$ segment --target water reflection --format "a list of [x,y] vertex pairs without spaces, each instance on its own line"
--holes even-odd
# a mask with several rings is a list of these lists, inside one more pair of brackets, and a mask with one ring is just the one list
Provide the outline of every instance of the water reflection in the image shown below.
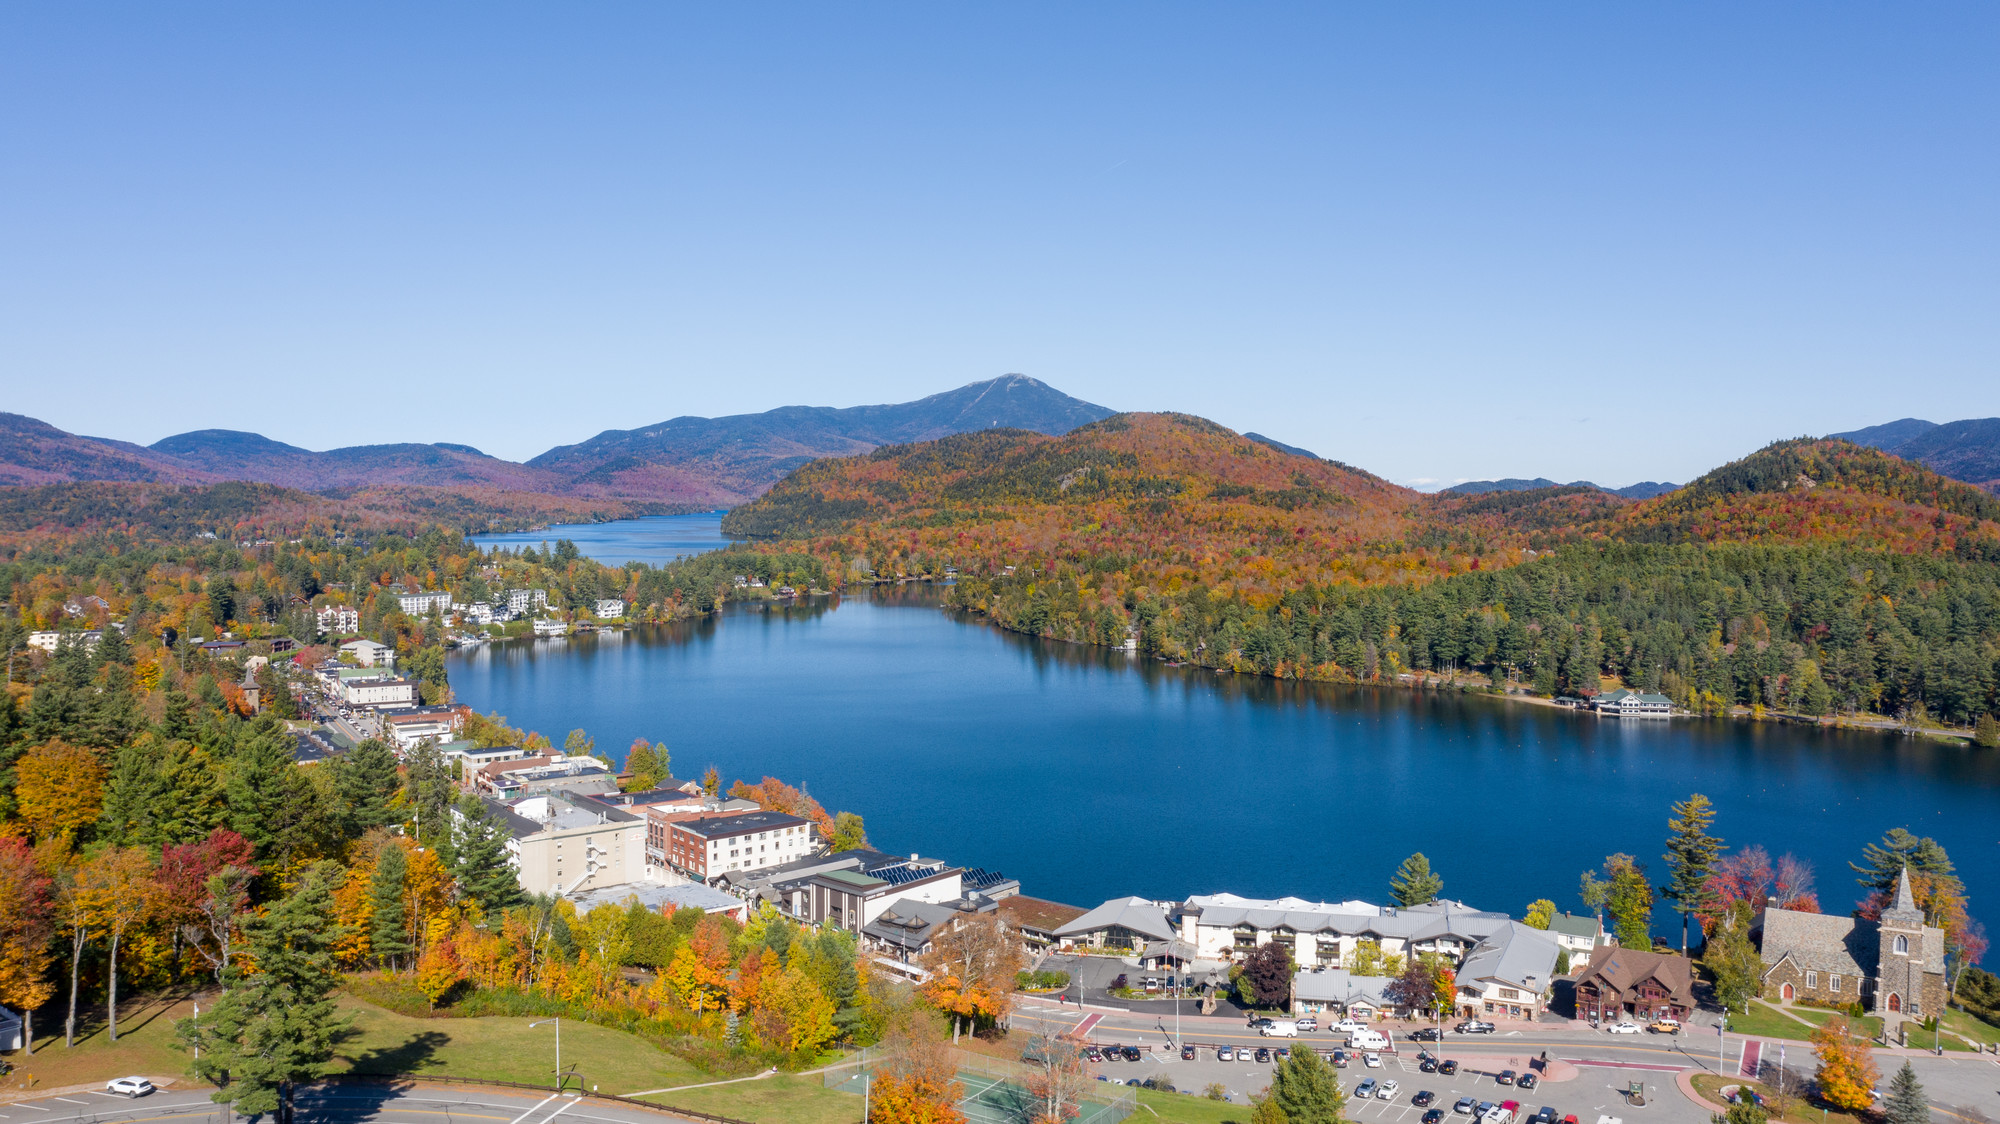
[[1841,909],[1852,894],[1847,862],[1892,825],[1941,838],[1979,899],[2000,892],[2000,845],[1994,840],[2000,756],[1882,735],[1705,720],[1654,722],[1603,720],[1481,696],[1275,681],[1162,664],[1086,646],[1041,642],[937,609],[938,590],[914,585],[860,595],[730,607],[718,617],[603,635],[497,643],[453,658],[452,679],[464,700],[555,737],[580,726],[616,755],[636,736],[667,742],[681,776],[715,765],[729,778],[775,775],[807,786],[827,804],[863,813],[877,845],[1001,869],[1023,879],[1028,892],[1089,905],[1122,893],[1162,897],[1225,889],[1248,894],[1381,898],[1392,868],[1413,849],[1431,854],[1453,895],[1513,911],[1544,895],[1573,908],[1577,873],[1617,850],[1658,865],[1669,801],[1700,790],[1717,802],[1725,839],[1797,852],[1817,864],[1826,908]]

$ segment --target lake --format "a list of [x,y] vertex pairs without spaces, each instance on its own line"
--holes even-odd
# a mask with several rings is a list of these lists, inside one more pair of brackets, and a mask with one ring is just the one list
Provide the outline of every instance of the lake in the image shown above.
[[[1881,735],[1712,720],[1606,720],[1478,696],[1291,683],[1168,666],[1119,653],[1030,639],[937,608],[932,590],[908,589],[779,607],[731,606],[712,619],[614,633],[490,644],[451,657],[450,676],[461,700],[554,739],[581,726],[618,759],[636,736],[668,744],[677,776],[694,777],[713,764],[727,780],[773,775],[806,788],[829,809],[861,813],[875,846],[999,870],[1021,880],[1025,893],[1087,906],[1127,893],[1166,900],[1200,892],[1384,901],[1394,867],[1413,850],[1430,855],[1450,897],[1517,914],[1539,896],[1576,910],[1579,873],[1615,851],[1636,854],[1661,882],[1668,802],[1698,790],[1716,801],[1722,838],[1800,855],[1816,865],[1823,909],[1843,912],[1858,894],[1847,863],[1894,825],[1940,839],[1966,879],[1976,915],[2000,901],[2000,755]],[[1679,929],[1662,903],[1655,930]]]
[[585,556],[609,565],[622,566],[635,561],[658,567],[679,557],[723,548],[733,542],[720,531],[721,511],[687,515],[659,516],[595,523],[554,525],[544,530],[470,536],[481,548],[504,547],[514,550],[527,545],[541,550],[564,538],[574,542]]

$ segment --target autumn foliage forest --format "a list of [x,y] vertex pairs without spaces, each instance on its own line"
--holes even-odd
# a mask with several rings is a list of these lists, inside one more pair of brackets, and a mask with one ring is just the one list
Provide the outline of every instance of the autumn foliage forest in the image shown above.
[[1852,711],[1969,723],[2000,708],[2000,500],[1904,460],[1840,441],[1782,441],[1655,500],[1635,501],[1576,486],[1470,496],[1417,494],[1340,463],[1284,453],[1188,415],[1128,413],[1055,437],[995,430],[805,465],[759,501],[729,513],[724,528],[883,577],[955,574],[950,603],[1021,631],[1075,642],[1121,645],[1173,660],[1279,677],[1393,682],[1404,673],[1469,672],[1549,693],[1596,691],[1613,682],[1667,693],[1685,707],[1715,713],[1735,705],[1818,716]]

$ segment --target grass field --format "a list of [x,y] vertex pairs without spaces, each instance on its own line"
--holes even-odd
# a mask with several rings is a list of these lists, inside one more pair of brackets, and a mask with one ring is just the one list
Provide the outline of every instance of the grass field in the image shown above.
[[[1788,1112],[1784,1117],[1774,1116],[1770,1118],[1776,1124],[1873,1124],[1874,1117],[1823,1107],[1794,1096],[1784,1100]],[[1767,1098],[1776,1098],[1775,1090],[1761,1082],[1749,1081],[1706,1073],[1697,1073],[1691,1079],[1697,1091],[1720,1109],[1725,1103],[1718,1090],[1726,1086],[1745,1085]]]
[[[1808,1039],[1816,1026],[1822,1025],[1836,1013],[1816,1008],[1795,1007],[1790,1009],[1800,1017],[1794,1018],[1760,1000],[1752,1000],[1748,1014],[1738,1011],[1730,1012],[1728,1028],[1730,1033],[1758,1037],[1793,1039],[1802,1041]],[[1882,1023],[1878,1017],[1867,1016],[1859,1019],[1850,1018],[1860,1034],[1871,1038],[1881,1033]]]
[[[352,1018],[352,1034],[337,1050],[336,1068],[366,1072],[428,1073],[547,1084],[555,1065],[553,1026],[530,1029],[526,1018],[420,1019],[406,1017],[349,997],[340,1002]],[[151,998],[121,1006],[120,1038],[114,1045],[100,1020],[91,1019],[74,1047],[64,1048],[61,1021],[37,1020],[35,1056],[10,1055],[17,1072],[0,1081],[0,1088],[47,1087],[98,1082],[129,1074],[175,1078],[185,1073],[190,1059],[173,1045],[172,1023],[193,1013],[191,999]],[[701,1070],[635,1036],[585,1023],[563,1024],[563,1062],[606,1092],[621,1093],[706,1080]]]
[[862,1098],[857,1095],[823,1087],[821,1076],[780,1074],[769,1078],[666,1093],[641,1099],[763,1124],[856,1124],[861,1119]]
[[[1947,1010],[1941,1021],[1946,1032],[1955,1032],[1982,1044],[2000,1043],[2000,1028],[1959,1010]],[[1965,1048],[1962,1041],[1955,1046],[1947,1044],[1947,1048]]]
[[1177,1124],[1249,1124],[1250,1106],[1206,1099],[1198,1095],[1156,1092],[1142,1089],[1137,1091],[1140,1108],[1128,1121],[1152,1124],[1157,1119]]

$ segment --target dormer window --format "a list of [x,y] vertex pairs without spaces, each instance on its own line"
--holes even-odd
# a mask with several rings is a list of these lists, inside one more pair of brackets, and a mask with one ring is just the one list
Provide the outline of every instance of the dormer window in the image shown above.
[[1907,936],[1903,935],[1897,935],[1894,939],[1894,953],[1900,956],[1904,956],[1908,955],[1909,945]]

